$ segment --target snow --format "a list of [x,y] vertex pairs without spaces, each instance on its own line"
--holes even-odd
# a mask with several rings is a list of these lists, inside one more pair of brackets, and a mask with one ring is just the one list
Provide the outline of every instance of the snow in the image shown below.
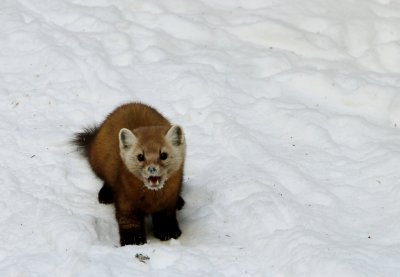
[[[400,3],[392,0],[362,0],[344,1],[322,0],[201,0],[197,1],[169,0],[4,0],[0,5],[0,127],[2,131],[0,157],[0,276],[400,276],[400,132]],[[183,195],[186,205],[178,216],[183,235],[177,240],[162,242],[149,235],[147,245],[120,247],[113,207],[99,204],[96,197],[102,183],[94,177],[87,164],[68,143],[73,133],[101,120],[118,105],[130,101],[140,101],[152,105],[174,122],[183,126],[187,137],[188,148]]]

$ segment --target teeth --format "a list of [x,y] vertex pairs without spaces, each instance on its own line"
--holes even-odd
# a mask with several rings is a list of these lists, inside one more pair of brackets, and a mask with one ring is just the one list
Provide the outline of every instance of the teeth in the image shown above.
[[156,186],[160,185],[160,178],[149,178],[149,180],[148,180],[150,184],[154,185],[152,186]]
[[[149,189],[154,191],[162,189],[163,185],[164,186],[161,182],[162,177],[160,176],[148,176],[146,181],[144,181],[144,185]],[[164,180],[163,180],[164,182],[166,181]]]

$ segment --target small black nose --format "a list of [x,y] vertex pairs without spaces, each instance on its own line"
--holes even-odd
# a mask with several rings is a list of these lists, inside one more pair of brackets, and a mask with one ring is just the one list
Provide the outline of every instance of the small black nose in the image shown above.
[[149,166],[148,169],[147,169],[150,174],[155,174],[157,171],[156,167],[152,166]]

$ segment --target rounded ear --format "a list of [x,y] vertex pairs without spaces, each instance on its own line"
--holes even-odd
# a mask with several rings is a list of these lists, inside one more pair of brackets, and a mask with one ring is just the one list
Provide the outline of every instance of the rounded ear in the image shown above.
[[181,127],[177,125],[173,125],[168,131],[166,135],[165,134],[165,139],[175,146],[179,146],[185,143],[185,140],[183,131]]
[[121,150],[126,150],[136,143],[137,139],[135,135],[128,129],[124,128],[122,128],[119,133],[119,146]]

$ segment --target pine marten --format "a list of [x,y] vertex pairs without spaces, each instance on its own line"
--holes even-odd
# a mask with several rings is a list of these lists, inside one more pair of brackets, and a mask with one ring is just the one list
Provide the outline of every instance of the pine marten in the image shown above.
[[121,246],[131,244],[139,245],[146,243],[144,220],[145,215],[151,215],[152,219],[154,236],[163,241],[179,237],[181,233],[176,217],[176,210],[182,208],[184,201],[180,195],[182,185],[186,146],[183,129],[179,126],[173,125],[155,109],[147,105],[139,103],[129,103],[119,107],[110,114],[100,126],[87,128],[82,132],[75,134],[73,142],[87,159],[93,171],[104,183],[98,194],[98,202],[106,204],[114,203],[116,208],[116,218],[119,226],[120,242]]

